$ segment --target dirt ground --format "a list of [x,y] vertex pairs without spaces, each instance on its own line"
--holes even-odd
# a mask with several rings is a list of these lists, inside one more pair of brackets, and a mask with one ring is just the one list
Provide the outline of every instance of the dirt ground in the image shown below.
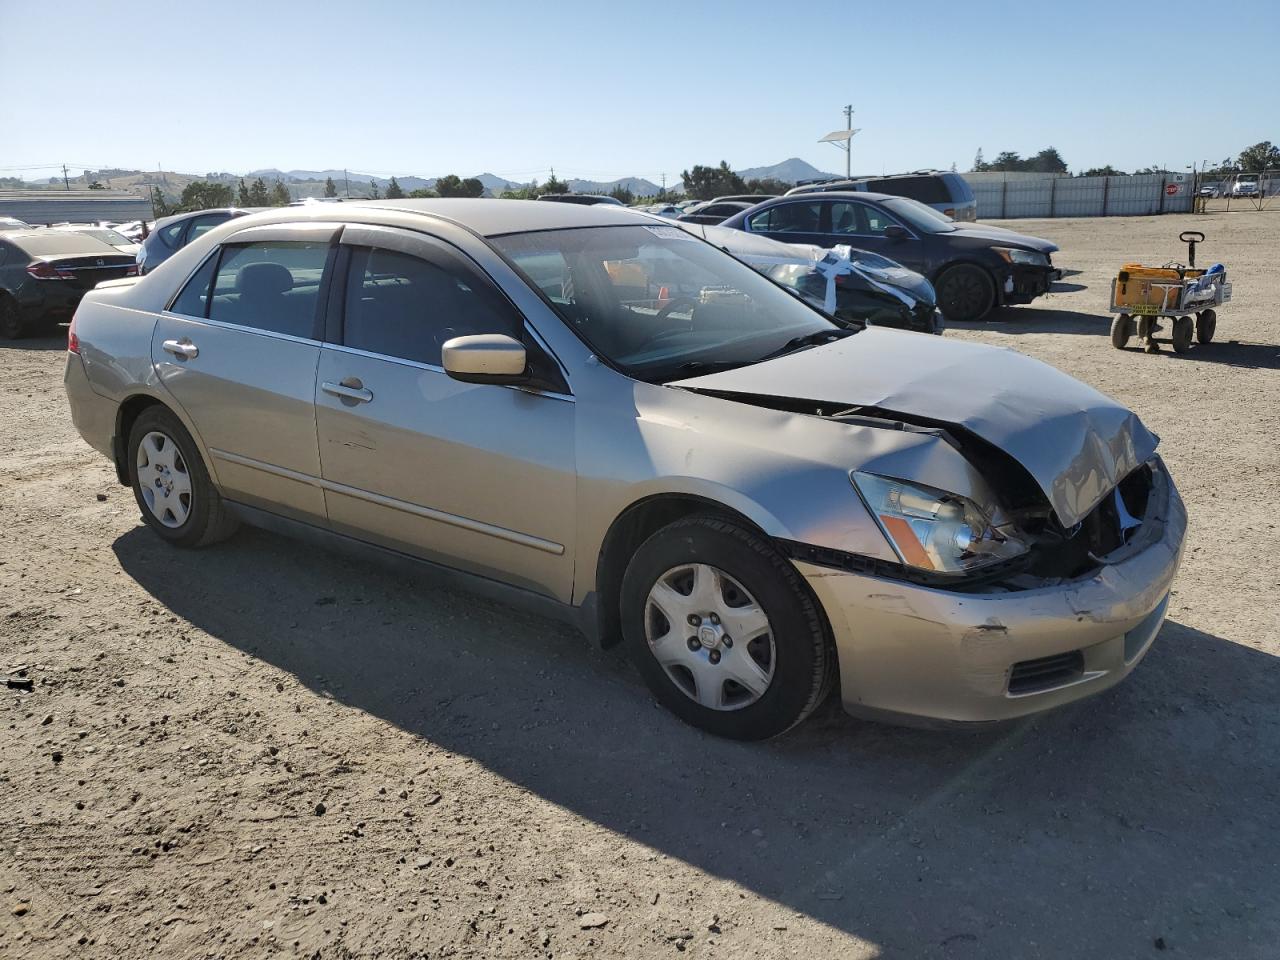
[[[202,553],[169,550],[142,526],[131,495],[72,429],[62,388],[63,344],[55,339],[0,345],[0,673],[34,686],[0,690],[0,957],[630,957],[1052,958],[1176,956],[1239,960],[1280,956],[1280,573],[1280,411],[1280,213],[1009,223],[1060,242],[1065,292],[946,335],[1008,346],[1052,362],[1132,406],[1154,431],[1191,512],[1190,542],[1164,629],[1149,657],[1125,684],[1091,701],[986,733],[920,732],[852,721],[830,704],[796,732],[763,745],[722,742],[684,726],[656,706],[622,657],[594,649],[563,627],[252,530]],[[1225,261],[1235,278],[1235,302],[1219,316],[1218,343],[1183,356],[1113,351],[1107,338],[1106,279],[1123,261],[1181,258],[1178,231],[1203,228],[1202,263]]]

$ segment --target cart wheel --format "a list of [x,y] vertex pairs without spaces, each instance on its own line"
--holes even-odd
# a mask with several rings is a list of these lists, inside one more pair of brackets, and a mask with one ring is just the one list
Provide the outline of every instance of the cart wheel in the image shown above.
[[1190,316],[1181,316],[1174,319],[1172,335],[1172,343],[1175,353],[1181,354],[1188,352],[1191,346],[1193,333],[1193,322]]
[[1216,329],[1216,312],[1210,308],[1198,314],[1195,325],[1197,342],[1201,344],[1209,344],[1213,339]]
[[1124,350],[1134,331],[1134,325],[1130,315],[1122,313],[1114,318],[1111,327],[1111,342],[1114,348]]

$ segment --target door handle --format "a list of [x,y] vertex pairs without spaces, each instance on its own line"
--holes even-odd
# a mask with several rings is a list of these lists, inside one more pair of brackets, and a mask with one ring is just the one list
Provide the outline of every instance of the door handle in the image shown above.
[[170,340],[163,341],[162,347],[168,353],[178,358],[185,359],[193,359],[197,357],[199,353],[198,349],[194,344],[189,341]]
[[350,378],[342,383],[322,382],[321,386],[323,391],[332,395],[359,403],[367,403],[373,399],[373,392],[363,387],[361,381],[355,378]]

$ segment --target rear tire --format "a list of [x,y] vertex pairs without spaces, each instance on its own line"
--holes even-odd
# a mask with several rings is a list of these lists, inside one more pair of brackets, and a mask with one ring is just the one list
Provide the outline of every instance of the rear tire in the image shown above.
[[986,270],[972,264],[961,264],[946,269],[940,276],[935,286],[939,307],[948,322],[965,322],[978,321],[987,318],[996,305],[996,291],[994,281]]
[[0,339],[9,340],[15,340],[24,337],[27,331],[20,309],[11,297],[5,295],[0,297]]
[[147,408],[137,418],[130,432],[127,450],[130,482],[144,520],[162,539],[178,547],[202,547],[225,539],[236,530],[238,523],[213,485],[194,441],[181,422],[171,411],[159,404]]
[[1204,345],[1212,342],[1216,329],[1216,312],[1212,309],[1206,309],[1196,316],[1196,336],[1198,343]]
[[624,573],[620,600],[624,639],[632,659],[657,700],[686,722],[720,736],[743,740],[757,740],[779,735],[807,717],[824,699],[833,684],[835,659],[822,613],[799,573],[765,538],[737,524],[713,516],[693,516],[661,528],[639,547]]
[[1115,349],[1122,350],[1126,347],[1134,331],[1134,325],[1130,315],[1121,313],[1113,319],[1110,331],[1111,343]]

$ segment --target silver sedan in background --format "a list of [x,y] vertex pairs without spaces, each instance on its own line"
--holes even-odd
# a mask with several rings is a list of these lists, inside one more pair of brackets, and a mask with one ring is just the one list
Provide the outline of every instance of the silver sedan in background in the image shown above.
[[835,321],[726,253],[681,229],[600,205],[449,199],[293,207],[230,220],[176,251],[145,278],[104,282],[84,298],[70,330],[65,383],[79,433],[112,461],[159,540],[184,548],[213,544],[245,521],[392,559],[410,559],[451,583],[562,615],[607,645],[625,645],[657,699],[690,723],[730,738],[763,739],[799,723],[837,685],[845,708],[860,715],[927,723],[1000,721],[1066,703],[1115,685],[1142,659],[1160,629],[1181,550],[1187,516],[1150,433],[1132,412],[1053,368],[1008,350]]

